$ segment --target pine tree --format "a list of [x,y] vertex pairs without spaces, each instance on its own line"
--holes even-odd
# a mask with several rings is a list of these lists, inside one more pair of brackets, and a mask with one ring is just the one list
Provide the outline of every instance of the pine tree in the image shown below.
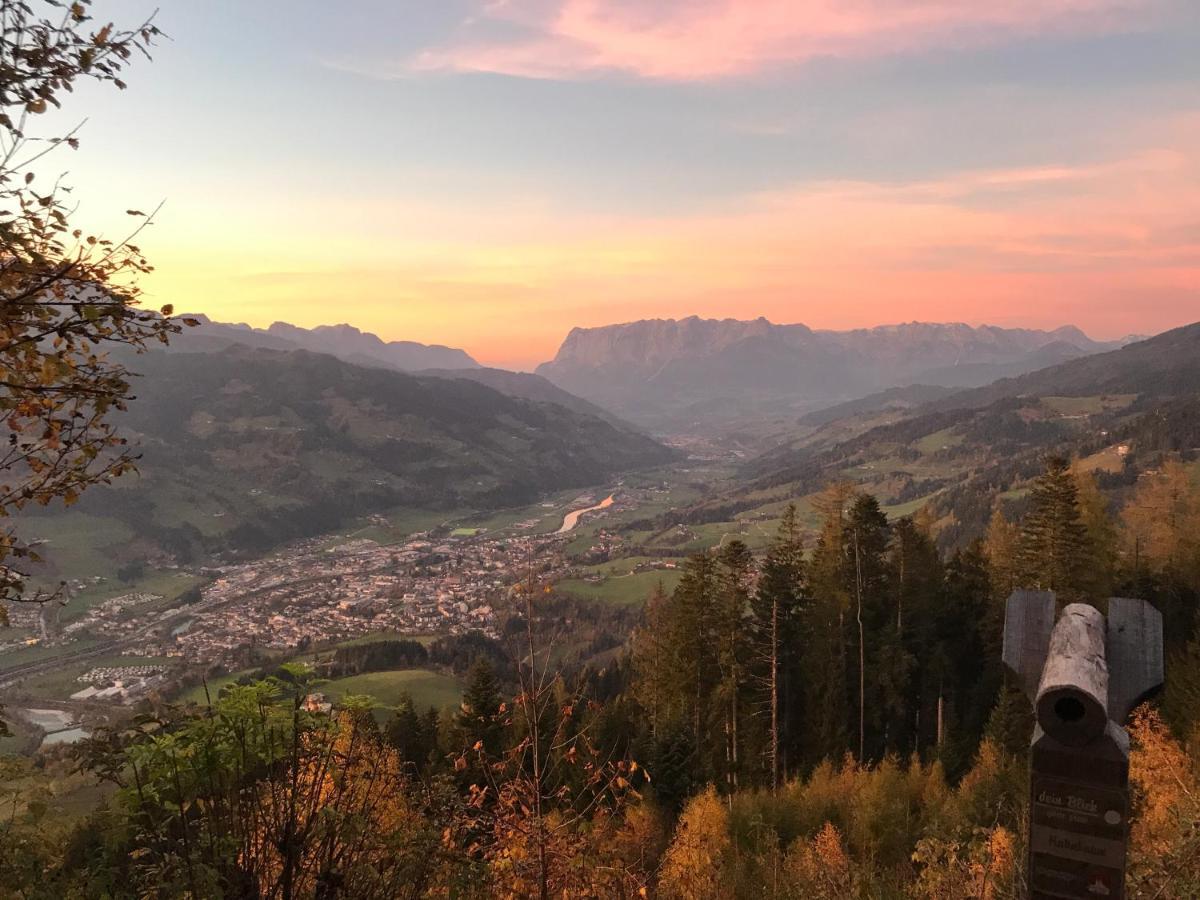
[[396,749],[402,762],[418,774],[424,772],[436,750],[436,711],[431,710],[424,717],[416,712],[411,696],[406,693],[400,696],[393,717],[388,721],[385,732],[388,743]]
[[1030,508],[1022,522],[1018,564],[1018,578],[1023,586],[1058,592],[1065,600],[1083,597],[1086,589],[1087,568],[1085,528],[1080,516],[1077,486],[1066,459],[1058,456],[1047,458],[1045,472],[1036,479],[1030,493]]
[[[884,633],[890,626],[886,597],[887,568],[886,553],[889,539],[888,522],[875,497],[862,493],[856,498],[847,517],[845,547],[847,553],[846,568],[849,578],[848,591],[853,598],[856,634],[858,696],[857,701],[858,760],[867,759],[869,747],[873,756],[886,742],[884,715],[885,695],[877,665],[885,646]],[[868,656],[872,664],[871,696],[868,704]],[[868,706],[871,711],[871,738],[868,743]]]
[[1012,756],[1023,756],[1028,750],[1034,725],[1034,717],[1031,704],[1019,687],[1006,682],[1001,690],[988,720],[984,735],[997,746]]
[[481,749],[490,756],[498,755],[503,747],[503,735],[504,727],[500,713],[502,701],[499,685],[490,662],[483,656],[474,662],[469,671],[460,711],[457,717],[457,722],[464,735],[466,747],[473,747],[478,743],[482,745]]
[[804,749],[804,762],[812,764],[823,758],[839,759],[846,750],[846,724],[850,698],[848,690],[846,616],[852,598],[846,587],[846,509],[854,493],[854,485],[840,481],[830,486],[814,500],[814,506],[822,518],[822,527],[809,567],[809,587],[812,600],[812,613],[806,628],[806,646],[810,651],[803,660],[804,705],[809,738]]
[[636,630],[633,637],[634,694],[649,718],[650,735],[656,736],[661,723],[671,720],[671,699],[668,682],[672,661],[669,656],[671,651],[670,632],[671,599],[666,592],[663,583],[659,581],[647,602],[644,612],[644,625]]
[[732,794],[738,787],[743,755],[741,751],[744,737],[740,732],[745,674],[749,652],[745,623],[750,601],[750,585],[754,572],[754,560],[747,546],[740,540],[734,539],[725,544],[718,553],[718,592],[714,620],[715,637],[718,644],[718,660],[720,679],[716,700],[723,713],[725,780],[727,790]]
[[927,664],[934,631],[936,611],[941,604],[943,572],[937,549],[928,533],[920,529],[912,518],[905,517],[893,525],[888,556],[889,588],[892,610],[880,634],[879,678],[887,737],[885,752],[908,753],[919,749],[918,722],[922,696],[922,667]]

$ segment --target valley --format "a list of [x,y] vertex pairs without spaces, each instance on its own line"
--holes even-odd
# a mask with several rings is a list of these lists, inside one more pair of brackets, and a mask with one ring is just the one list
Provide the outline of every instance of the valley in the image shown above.
[[[312,387],[265,387],[298,364],[313,378],[312,359],[225,348],[221,380],[193,395],[208,398],[200,408],[172,386],[170,368],[183,364],[188,386],[204,376],[203,355],[169,354],[148,369],[164,381],[132,420],[148,441],[142,482],[97,491],[75,510],[29,518],[26,526],[48,560],[44,582],[67,581],[67,602],[37,611],[9,604],[10,627],[0,648],[0,697],[14,709],[53,702],[90,728],[152,696],[196,698],[197,684],[376,636],[433,640],[470,634],[501,641],[517,589],[531,578],[570,602],[593,604],[619,618],[638,610],[655,589],[674,590],[687,557],[739,541],[756,554],[767,550],[790,503],[810,543],[822,527],[816,496],[839,479],[876,494],[889,518],[923,515],[944,547],[955,547],[981,536],[996,507],[1018,514],[1044,453],[1074,455],[1118,501],[1166,448],[1146,435],[1148,413],[1160,422],[1164,403],[1182,404],[1177,415],[1190,422],[1193,374],[1196,326],[1129,348],[978,390],[893,390],[799,417],[786,429],[737,436],[720,425],[661,436],[662,445],[619,423],[592,417],[587,427],[630,446],[631,456],[607,461],[621,475],[610,482],[553,491],[555,471],[539,467],[533,502],[499,509],[478,508],[479,493],[461,486],[427,506],[396,505],[395,478],[421,480],[368,449],[380,433],[380,413],[396,400],[376,400],[369,429],[343,399],[329,406],[347,439],[300,437],[330,426],[299,404],[297,390],[331,398]],[[337,470],[337,492],[357,482],[362,499],[327,518],[318,507],[293,505],[297,486],[310,496],[317,482],[309,475],[287,487],[269,461],[280,453],[316,472]],[[364,395],[352,385],[369,371],[329,360],[323,370],[347,400]],[[398,376],[380,372],[377,391],[403,387],[428,417],[434,409],[418,392],[441,389],[442,381],[386,382]],[[311,516],[310,536],[254,538],[271,521],[290,522]],[[112,670],[99,686],[118,690],[72,700],[105,666]],[[414,433],[412,413],[404,413],[406,434],[434,434],[430,426],[449,412],[444,405]],[[1174,428],[1170,447],[1194,454],[1200,440]],[[465,383],[450,396],[476,404],[482,387]],[[1168,384],[1144,369],[1165,359],[1175,376]],[[185,446],[170,437],[166,421],[200,439]],[[147,676],[119,677],[129,659],[151,668]],[[569,476],[580,482],[601,472],[588,461]],[[349,683],[356,686],[388,693],[386,678]],[[349,453],[364,453],[372,468],[348,465]],[[674,447],[675,462],[646,466],[638,461],[669,456]],[[493,441],[492,433],[472,425],[473,440]],[[165,543],[159,527],[189,539]],[[258,386],[251,395],[232,387],[240,381]],[[555,405],[556,417],[587,417]],[[490,467],[493,449],[470,464]],[[201,448],[215,464],[205,473]],[[186,471],[171,457],[186,455]]]

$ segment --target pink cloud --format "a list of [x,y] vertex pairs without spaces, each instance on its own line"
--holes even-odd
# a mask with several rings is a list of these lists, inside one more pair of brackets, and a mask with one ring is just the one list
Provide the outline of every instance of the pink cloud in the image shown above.
[[[1161,8],[1163,0],[492,0],[483,4],[449,44],[422,52],[409,64],[417,70],[478,71],[536,78],[572,78],[619,71],[653,79],[690,80],[735,76],[823,57],[865,57],[917,51],[932,47],[970,47],[997,40],[1051,32],[1105,31],[1145,23],[1147,15]],[[508,34],[497,38],[497,28]]]

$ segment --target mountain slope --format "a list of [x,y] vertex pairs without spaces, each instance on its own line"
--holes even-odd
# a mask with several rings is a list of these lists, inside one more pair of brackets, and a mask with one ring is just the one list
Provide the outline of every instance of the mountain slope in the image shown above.
[[842,332],[816,331],[800,324],[778,326],[768,321],[708,320],[692,317],[681,320],[653,320],[571,331],[554,359],[536,370],[559,386],[633,421],[660,429],[718,422],[728,423],[759,414],[801,413],[889,388],[916,383],[951,387],[974,386],[1059,361],[1112,348],[1115,344],[1096,342],[1071,326],[1050,331],[943,324],[912,323]]
[[689,523],[760,520],[776,514],[783,503],[809,496],[837,479],[849,479],[872,491],[898,515],[927,504],[940,520],[940,536],[947,544],[960,544],[981,534],[997,502],[1020,503],[1030,479],[1038,473],[1048,452],[1076,458],[1082,468],[1095,471],[1102,485],[1118,496],[1136,482],[1139,474],[1159,466],[1163,453],[1179,453],[1188,461],[1200,454],[1200,326],[1200,322],[1104,354],[1078,359],[983,388],[955,393],[907,410],[888,392],[869,402],[846,404],[843,417],[827,421],[812,416],[793,438],[749,461],[732,484],[678,516]]
[[442,510],[498,508],[528,503],[546,492],[601,483],[623,470],[667,462],[675,453],[643,435],[617,428],[604,419],[554,404],[511,397],[471,380],[407,375],[385,369],[354,366],[328,355],[248,349],[240,346],[216,353],[149,353],[132,363],[142,376],[122,425],[141,450],[140,474],[87,493],[76,509],[118,519],[148,545],[184,557],[198,550],[261,550],[287,538],[332,531],[350,517],[397,507]]
[[1083,396],[1107,393],[1137,394],[1145,398],[1175,397],[1200,391],[1200,323],[1194,323],[1125,346],[1116,350],[1071,361],[1012,378],[1006,378],[981,388],[960,392],[934,402],[929,408],[981,407],[1006,397],[1029,396]]
[[607,420],[620,430],[631,430],[632,426],[603,408],[564,390],[543,377],[532,373],[518,372],[487,367],[465,369],[426,369],[413,373],[420,376],[470,380],[486,386],[508,396],[544,403],[553,403],[582,414],[594,416]]
[[217,323],[202,315],[192,315],[201,325],[187,329],[171,343],[174,350],[186,352],[208,352],[224,349],[236,344],[263,349],[286,350],[304,349],[317,353],[326,353],[357,365],[380,366],[406,371],[436,368],[443,369],[468,369],[478,367],[478,363],[463,350],[439,345],[426,345],[409,341],[384,341],[375,335],[346,324],[306,329],[283,322],[276,322],[266,329],[253,328],[244,324]]

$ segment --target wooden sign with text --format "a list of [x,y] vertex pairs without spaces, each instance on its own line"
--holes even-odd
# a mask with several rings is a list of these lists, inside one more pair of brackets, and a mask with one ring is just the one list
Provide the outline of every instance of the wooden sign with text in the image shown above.
[[1123,898],[1128,830],[1128,738],[1122,726],[1132,709],[1162,684],[1162,616],[1144,601],[1112,597],[1107,620],[1094,606],[1069,604],[1059,616],[1053,592],[1017,591],[1007,601],[1003,661],[1023,687],[1035,709],[1037,720],[1031,746],[1030,828],[1027,879],[1030,900]]

